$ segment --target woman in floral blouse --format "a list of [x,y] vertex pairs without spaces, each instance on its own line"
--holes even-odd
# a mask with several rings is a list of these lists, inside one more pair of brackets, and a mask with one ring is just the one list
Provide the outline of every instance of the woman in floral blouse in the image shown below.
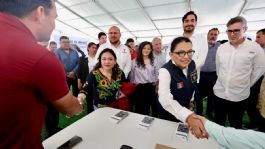
[[121,87],[121,83],[125,81],[125,76],[123,72],[119,67],[116,60],[117,60],[116,56],[113,50],[111,49],[105,48],[100,54],[98,59],[98,63],[97,63],[92,71],[87,77],[86,82],[78,97],[83,99],[86,98],[88,108],[92,108],[90,107],[94,105],[97,107],[104,107],[106,106],[120,109],[124,110],[128,110],[129,108],[129,103],[127,98],[122,98],[126,96],[120,91]]

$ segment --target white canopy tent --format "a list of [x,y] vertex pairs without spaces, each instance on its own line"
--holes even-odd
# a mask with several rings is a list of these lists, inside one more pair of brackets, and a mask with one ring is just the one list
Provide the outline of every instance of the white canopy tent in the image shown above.
[[188,11],[193,10],[198,16],[198,22],[196,30],[197,33],[203,33],[207,34],[208,30],[214,27],[218,27],[221,33],[218,39],[228,39],[225,33],[226,29],[226,24],[229,19],[238,15],[244,16],[248,22],[248,29],[247,34],[254,37],[257,30],[265,27],[265,0],[57,0],[56,4],[57,8],[58,17],[56,20],[56,27],[54,33],[52,34],[84,37],[96,42],[98,33],[102,31],[107,33],[110,26],[115,25],[121,29],[122,35],[121,39],[123,43],[128,38],[133,38],[140,42],[146,40],[151,41],[153,37],[161,37],[163,43],[168,43],[177,35],[183,34],[181,17]]

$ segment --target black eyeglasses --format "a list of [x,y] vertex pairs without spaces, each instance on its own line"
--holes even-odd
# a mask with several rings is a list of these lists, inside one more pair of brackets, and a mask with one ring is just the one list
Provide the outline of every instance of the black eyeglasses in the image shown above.
[[179,57],[183,57],[187,54],[189,56],[191,56],[196,52],[193,50],[186,52],[185,51],[173,52],[171,53],[174,53],[178,55]]
[[235,29],[233,30],[227,30],[226,32],[230,34],[232,33],[235,34],[239,34],[241,30],[242,29]]

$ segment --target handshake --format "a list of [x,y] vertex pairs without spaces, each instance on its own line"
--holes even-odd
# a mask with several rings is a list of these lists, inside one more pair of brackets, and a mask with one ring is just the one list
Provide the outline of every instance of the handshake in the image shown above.
[[208,140],[208,134],[204,126],[204,125],[207,120],[207,119],[201,116],[194,114],[192,114],[187,117],[186,122],[188,125],[190,130],[195,137],[199,139],[200,138],[207,138]]

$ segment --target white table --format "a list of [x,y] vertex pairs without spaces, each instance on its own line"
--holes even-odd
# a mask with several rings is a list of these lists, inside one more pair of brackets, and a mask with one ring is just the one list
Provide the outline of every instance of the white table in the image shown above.
[[130,112],[129,116],[127,117],[118,124],[116,124],[110,121],[110,117],[116,113],[121,110],[110,108],[100,108],[71,125],[67,127],[53,136],[44,141],[43,145],[45,149],[54,149],[56,148],[75,135],[82,137],[83,141],[76,145],[73,149],[119,149],[123,144],[131,146],[135,149],[154,149],[156,144],[161,144],[180,149],[192,149],[196,148],[201,149],[216,149],[220,148],[216,142],[212,139],[196,139],[191,133],[189,136],[189,140],[185,141],[180,139],[175,136],[175,132],[177,125],[177,123],[159,119],[156,118],[153,123],[148,130],[139,129],[137,126],[139,122],[143,119],[144,115],[133,113]]

